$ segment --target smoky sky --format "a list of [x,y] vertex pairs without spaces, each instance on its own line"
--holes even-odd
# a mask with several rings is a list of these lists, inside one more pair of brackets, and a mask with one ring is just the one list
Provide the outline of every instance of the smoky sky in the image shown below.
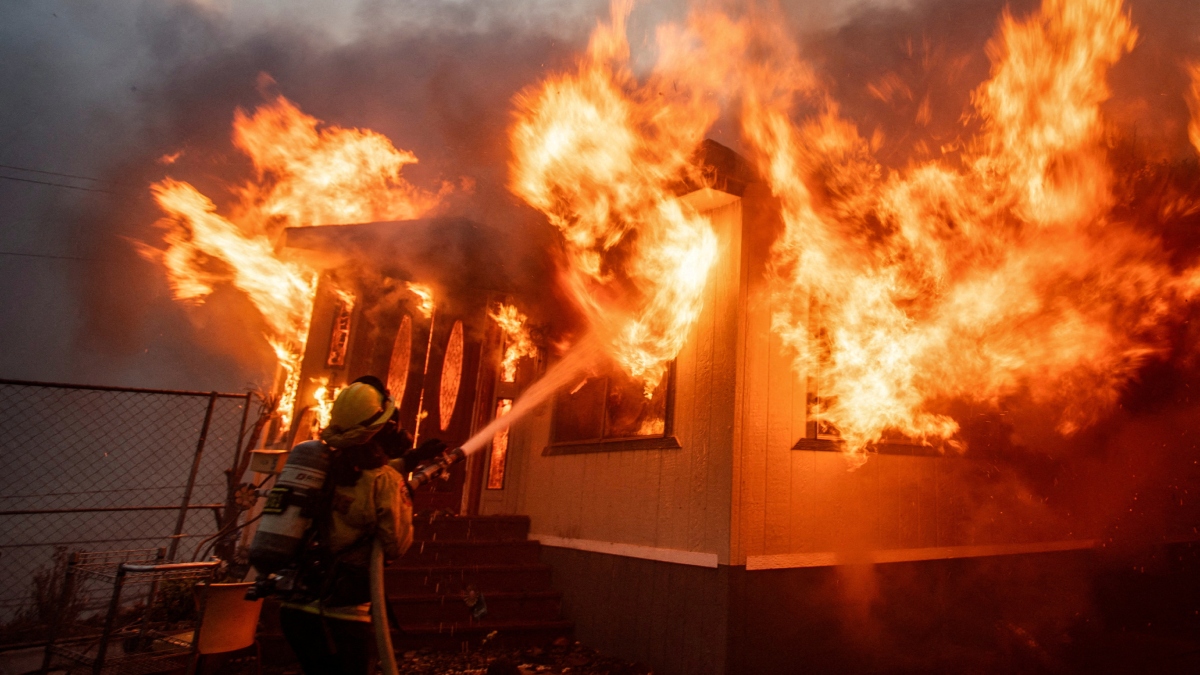
[[[455,198],[449,208],[460,216],[512,221],[514,230],[538,226],[504,189],[512,95],[552,70],[568,67],[594,25],[609,13],[605,0],[495,2],[390,0],[273,3],[224,0],[135,0],[97,1],[6,2],[0,9],[0,165],[0,191],[1,377],[199,389],[234,389],[269,384],[273,363],[255,313],[236,292],[221,288],[201,307],[183,307],[171,301],[161,270],[136,256],[132,242],[158,239],[148,185],[168,175],[191,182],[220,204],[229,199],[228,186],[248,179],[248,162],[228,142],[234,108],[252,109],[268,93],[282,94],[328,124],[375,129],[422,160],[405,177],[424,188],[466,179],[476,186],[469,198]],[[636,63],[660,21],[682,19],[688,4],[676,0],[640,4],[629,22]],[[811,25],[837,21],[853,3],[839,2],[816,9],[801,6],[788,13]],[[167,168],[157,158],[182,151],[179,162]],[[275,79],[269,93],[259,85],[261,73]]]
[[[503,135],[510,96],[533,80],[544,64],[561,66],[605,7],[598,3],[526,3],[499,14],[486,3],[244,3],[152,2],[6,2],[0,12],[0,161],[10,179],[0,180],[0,240],[4,330],[0,342],[0,375],[14,378],[205,389],[235,389],[270,383],[271,361],[255,313],[236,292],[221,288],[203,307],[183,307],[171,300],[161,270],[135,255],[132,242],[157,240],[148,185],[169,175],[193,182],[220,204],[230,197],[227,186],[247,179],[249,164],[228,141],[234,108],[250,109],[264,100],[259,74],[275,78],[274,91],[294,99],[306,112],[336,125],[376,129],[423,160],[406,173],[413,182],[434,188],[440,180],[474,179],[479,198],[462,208],[475,215],[491,201],[503,206]],[[179,162],[169,168],[156,161],[161,155],[183,151]]]
[[[513,95],[553,72],[570,68],[596,22],[608,17],[605,0],[493,2],[362,0],[356,3],[127,0],[123,2],[8,2],[0,10],[0,166],[0,199],[1,377],[232,391],[269,382],[273,364],[259,318],[238,292],[221,287],[202,307],[172,302],[161,268],[136,256],[133,241],[157,241],[157,212],[147,187],[167,175],[189,181],[221,206],[232,199],[229,188],[251,177],[250,163],[229,142],[234,109],[251,109],[273,93],[282,94],[327,124],[374,129],[421,158],[404,176],[420,187],[434,188],[443,181],[474,184],[450,197],[446,210],[512,231],[504,246],[546,242],[549,226],[505,188]],[[787,22],[824,84],[865,136],[878,132],[884,166],[901,168],[918,142],[934,148],[964,134],[971,90],[988,75],[987,44],[1006,4],[997,0],[883,1],[761,4]],[[1129,4],[1143,39],[1113,74],[1116,102],[1106,111],[1176,152],[1186,152],[1183,60],[1198,53],[1198,8],[1187,0],[1145,0]],[[652,63],[654,26],[686,17],[688,1],[636,4],[629,29],[635,69]],[[866,86],[896,72],[910,85],[911,96],[880,102]],[[735,120],[728,114],[710,132],[717,141],[739,148]],[[929,123],[911,121],[924,96],[934,101]],[[1037,5],[1031,0],[1008,3],[1018,16]],[[740,12],[745,3],[698,2]],[[157,159],[176,152],[180,159],[168,167]]]

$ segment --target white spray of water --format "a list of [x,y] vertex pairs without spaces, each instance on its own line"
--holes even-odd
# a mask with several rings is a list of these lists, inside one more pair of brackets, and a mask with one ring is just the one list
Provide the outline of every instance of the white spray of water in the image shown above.
[[592,362],[600,349],[595,339],[585,339],[576,344],[565,357],[550,367],[544,375],[532,385],[517,399],[508,413],[493,420],[464,443],[461,447],[464,454],[468,456],[485,446],[497,431],[514,423],[561,388],[569,383]]

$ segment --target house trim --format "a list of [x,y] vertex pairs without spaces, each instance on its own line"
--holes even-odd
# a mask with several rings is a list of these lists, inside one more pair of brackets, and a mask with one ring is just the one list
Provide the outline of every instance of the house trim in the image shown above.
[[[896,441],[881,441],[867,445],[866,454],[906,455],[951,458],[958,458],[963,457],[962,453],[951,452],[945,452],[942,447],[914,442]],[[826,438],[805,438],[800,439],[792,446],[792,450],[803,451],[834,452],[845,452],[846,441]]]
[[712,568],[718,568],[718,557],[717,553],[699,552],[637,545],[624,543],[559,537],[551,535],[530,533],[529,537],[540,542],[544,546],[570,549],[694,566]]
[[635,438],[553,443],[543,449],[542,456],[549,456],[605,452],[613,452],[637,450],[661,450],[678,449],[682,447],[675,436],[656,436],[654,437],[639,437]]
[[760,570],[833,566],[841,565],[886,563],[1026,554],[1079,550],[1095,548],[1099,540],[1087,539],[1008,544],[930,547],[902,549],[886,549],[853,553],[833,551],[747,556],[746,567],[747,571]]

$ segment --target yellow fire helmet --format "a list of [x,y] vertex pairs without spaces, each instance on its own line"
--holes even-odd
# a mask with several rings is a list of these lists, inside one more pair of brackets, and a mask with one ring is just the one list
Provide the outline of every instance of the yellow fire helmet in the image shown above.
[[344,448],[364,443],[377,433],[391,416],[395,408],[393,400],[375,387],[365,382],[354,382],[339,393],[332,406],[329,425],[321,432],[321,440],[334,448]]

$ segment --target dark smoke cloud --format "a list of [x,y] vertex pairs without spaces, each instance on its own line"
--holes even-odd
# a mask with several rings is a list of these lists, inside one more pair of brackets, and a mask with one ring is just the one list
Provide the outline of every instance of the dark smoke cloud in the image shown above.
[[[406,173],[411,181],[427,187],[467,177],[475,190],[455,197],[449,208],[469,217],[512,225],[514,243],[537,222],[504,190],[510,98],[546,69],[566,66],[605,7],[600,3],[489,3],[372,1],[332,7],[327,3],[292,3],[285,13],[266,3],[180,2],[64,3],[5,3],[0,44],[0,164],[99,178],[97,182],[10,169],[5,175],[57,182],[101,192],[0,180],[4,225],[0,251],[30,255],[5,255],[2,268],[4,333],[0,340],[0,376],[176,387],[233,389],[270,382],[272,358],[261,336],[265,327],[244,298],[230,289],[220,290],[198,309],[172,302],[161,269],[135,255],[132,241],[156,241],[160,235],[151,225],[159,216],[147,186],[167,175],[190,181],[221,205],[231,200],[227,186],[250,178],[250,164],[229,143],[234,108],[252,108],[264,99],[257,83],[262,72],[275,78],[275,90],[297,102],[305,111],[332,124],[373,128],[422,159]],[[161,155],[183,151],[178,162],[168,167],[156,161]]]
[[[0,20],[0,164],[100,179],[93,181],[4,169],[4,175],[59,182],[100,192],[0,179],[0,284],[5,289],[0,314],[7,328],[0,337],[0,376],[196,388],[236,388],[269,380],[271,359],[255,312],[232,291],[217,292],[202,309],[186,308],[171,301],[160,269],[134,255],[131,240],[156,241],[156,212],[146,186],[168,174],[191,182],[220,204],[230,199],[225,185],[248,177],[248,163],[228,142],[233,108],[251,108],[263,99],[256,85],[260,72],[274,77],[278,91],[329,124],[375,128],[422,159],[406,173],[414,182],[428,186],[465,177],[475,181],[474,194],[451,203],[454,212],[484,221],[511,223],[515,234],[545,224],[519,205],[504,187],[511,96],[547,72],[568,66],[596,22],[607,15],[606,0],[494,2],[388,0],[330,3],[308,0],[286,3],[198,0],[61,1],[4,3]],[[648,63],[656,24],[685,17],[687,1],[643,2],[629,22],[636,63]],[[834,21],[853,3],[836,2],[819,9],[790,9],[797,22]],[[183,150],[179,164],[164,168],[156,158]]]

